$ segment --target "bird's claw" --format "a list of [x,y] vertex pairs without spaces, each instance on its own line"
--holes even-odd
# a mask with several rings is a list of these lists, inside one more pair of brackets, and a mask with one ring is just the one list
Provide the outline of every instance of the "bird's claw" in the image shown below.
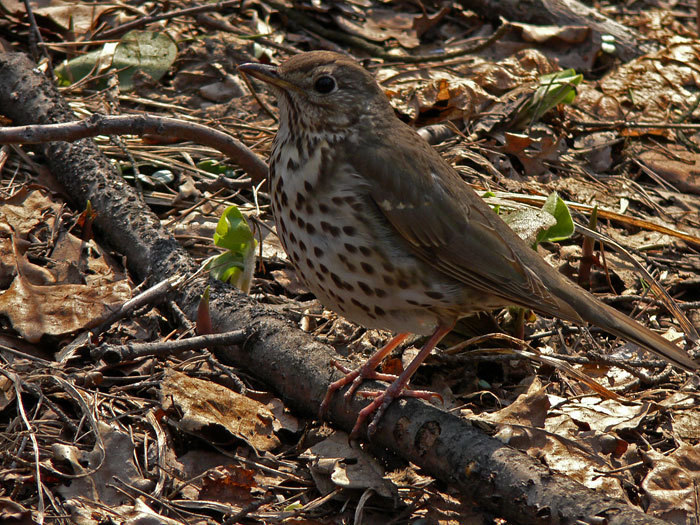
[[391,383],[397,379],[397,376],[388,374],[378,373],[373,367],[366,364],[355,370],[351,370],[335,360],[331,363],[346,375],[332,383],[328,388],[326,394],[319,410],[319,419],[323,419],[324,414],[327,410],[334,393],[348,384],[350,384],[348,391],[343,395],[346,402],[350,401],[359,387],[366,379],[370,379],[384,381]]
[[[356,394],[365,398],[374,397],[373,401],[359,412],[356,422],[350,434],[350,440],[356,439],[359,435],[362,426],[371,414],[375,413],[368,427],[368,435],[370,439],[376,432],[379,421],[386,410],[393,400],[399,397],[410,397],[424,399],[429,401],[433,398],[437,398],[444,404],[444,398],[438,393],[429,391],[405,389],[405,384],[394,375],[379,373],[365,365],[355,370],[350,370],[334,360],[332,364],[346,375],[334,382],[329,386],[319,411],[319,419],[322,419],[335,392],[350,383],[348,390],[343,396],[347,403]],[[392,384],[383,392],[377,391],[357,390],[365,379],[372,379],[390,382]]]
[[368,405],[359,412],[358,417],[350,435],[350,439],[356,439],[359,435],[362,425],[373,412],[374,414],[367,430],[368,438],[372,439],[377,430],[378,424],[387,408],[396,398],[405,397],[410,397],[424,399],[429,401],[433,398],[438,398],[444,405],[444,398],[438,393],[429,391],[404,389],[399,385],[393,383],[385,392],[369,391],[358,391],[357,394],[366,398],[373,397],[374,401]]
[[[444,405],[444,399],[442,395],[436,392],[420,390],[414,390],[404,389],[397,397],[409,397],[423,399],[429,401],[433,398],[437,398]],[[383,394],[382,392],[361,390],[357,392],[357,395],[366,398],[373,397],[377,397]]]

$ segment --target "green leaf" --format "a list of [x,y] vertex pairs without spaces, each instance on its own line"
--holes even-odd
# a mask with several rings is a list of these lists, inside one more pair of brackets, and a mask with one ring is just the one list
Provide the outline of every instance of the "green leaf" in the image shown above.
[[207,266],[213,277],[232,284],[249,294],[255,262],[255,251],[257,243],[244,217],[236,206],[230,206],[223,213],[217,225],[216,232],[213,237],[215,245],[228,249],[228,251],[210,260]]
[[216,174],[216,175],[233,173],[233,167],[229,165],[220,162],[213,159],[209,159],[198,162],[196,165],[198,168],[209,173]]
[[583,76],[572,69],[562,71],[540,76],[540,85],[533,94],[531,98],[521,109],[513,120],[512,128],[521,129],[539,120],[546,112],[560,104],[571,104],[576,97],[576,87],[583,81]]
[[544,231],[538,234],[535,246],[539,243],[544,241],[553,242],[564,240],[570,237],[574,232],[574,223],[566,203],[562,200],[556,192],[551,192],[542,208],[543,211],[548,213],[554,217],[557,223]]
[[232,251],[240,251],[244,250],[246,246],[254,242],[254,237],[244,217],[236,206],[230,206],[223,213],[217,225],[216,232],[214,235],[214,243],[220,247],[226,248]]
[[242,259],[240,255],[229,251],[221,254],[214,258],[208,265],[208,269],[210,270],[212,277],[225,282],[230,282],[234,285],[243,272],[244,266]]
[[101,49],[84,54],[67,61],[64,61],[55,68],[55,72],[58,80],[58,85],[64,87],[69,86],[81,80],[91,73],[96,74],[102,73],[110,67],[114,51],[118,45],[115,41],[104,45]]
[[121,91],[128,91],[134,89],[134,75],[138,72],[143,72],[149,75],[154,81],[158,81],[166,73],[173,63],[177,54],[177,47],[171,38],[164,32],[157,32],[132,30],[123,36],[115,50],[112,62],[112,67],[119,70],[119,83]]
[[[140,31],[135,30],[126,33],[118,43],[106,43],[101,50],[93,51],[63,63],[56,68],[59,85],[64,86],[70,85],[82,79],[91,73],[102,73],[106,70],[114,70],[118,73],[120,91],[128,91],[134,88],[134,75],[138,72],[143,72],[149,75],[153,80],[158,81],[168,70],[176,59],[177,48],[172,39],[166,34],[162,32]],[[101,89],[107,85],[103,78],[98,84]]]
[[[495,193],[494,193],[490,191],[486,191],[482,196],[482,200],[483,199],[493,198],[496,197]],[[496,205],[492,206],[492,208],[497,215],[500,215],[501,211],[501,209],[500,205]]]

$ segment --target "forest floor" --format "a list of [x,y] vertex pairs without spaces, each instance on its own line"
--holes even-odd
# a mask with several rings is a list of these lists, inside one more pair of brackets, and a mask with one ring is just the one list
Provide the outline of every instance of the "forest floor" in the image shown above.
[[[700,319],[700,63],[696,3],[685,1],[603,1],[569,16],[550,9],[523,15],[506,2],[383,2],[379,0],[289,2],[257,0],[193,6],[188,2],[31,2],[32,18],[21,1],[0,0],[0,34],[5,53],[26,52],[60,92],[78,120],[94,114],[169,117],[229,134],[266,161],[278,123],[274,94],[263,83],[246,81],[235,68],[246,61],[279,64],[295,53],[323,48],[352,55],[375,75],[400,118],[416,128],[500,214],[520,213],[540,231],[538,210],[554,191],[565,202],[575,223],[598,231],[608,242],[593,241],[578,231],[561,240],[541,242],[536,249],[554,267],[610,304],[687,349],[696,359]],[[520,509],[551,506],[548,500],[510,501],[511,494],[469,492],[424,465],[420,456],[366,442],[350,444],[343,424],[312,418],[318,404],[289,400],[291,373],[280,387],[264,370],[235,366],[215,347],[174,349],[166,345],[203,332],[205,307],[196,320],[170,291],[159,293],[102,327],[111,312],[152,285],[138,269],[107,224],[120,220],[92,200],[89,207],[55,175],[52,160],[39,146],[6,143],[0,149],[0,517],[4,523],[314,523],[415,524],[555,523],[569,511],[549,508],[538,516]],[[441,394],[433,404],[549,470],[557,480],[572,480],[589,492],[672,524],[700,523],[700,417],[698,380],[603,332],[509,308],[463,320],[413,377],[412,385]],[[129,120],[120,132],[95,132],[92,139],[126,183],[142,196],[136,203],[199,264],[222,252],[212,241],[221,215],[234,204],[251,227],[255,259],[249,297],[284,318],[290,333],[304,332],[329,349],[328,356],[354,366],[391,338],[391,333],[359,327],[323,307],[297,278],[275,234],[264,170],[202,141],[178,139],[167,133],[139,133]],[[414,336],[382,365],[387,373],[399,373],[424,341]],[[161,341],[166,347],[126,355],[120,345]],[[3,126],[36,123],[29,108],[23,118],[3,116]],[[22,81],[8,91],[22,94]],[[474,458],[474,480],[482,467]],[[106,346],[120,357],[107,359]]]

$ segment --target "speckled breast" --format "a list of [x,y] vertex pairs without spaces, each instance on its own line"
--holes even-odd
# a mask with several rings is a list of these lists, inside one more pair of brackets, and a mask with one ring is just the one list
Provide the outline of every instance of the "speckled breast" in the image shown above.
[[458,304],[464,301],[464,286],[451,279],[438,275],[408,251],[388,224],[366,191],[366,182],[349,165],[332,162],[332,144],[319,137],[302,140],[284,140],[284,134],[276,139],[270,163],[270,184],[273,210],[278,235],[300,278],[325,306],[354,322],[370,327],[425,334],[431,333],[440,321],[460,316]]

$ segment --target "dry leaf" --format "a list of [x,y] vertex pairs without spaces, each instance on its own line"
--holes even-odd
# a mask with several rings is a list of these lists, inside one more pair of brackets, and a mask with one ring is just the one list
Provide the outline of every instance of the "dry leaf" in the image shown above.
[[66,285],[42,286],[31,285],[21,278],[17,276],[8,290],[0,294],[0,312],[8,317],[14,329],[30,342],[37,342],[44,335],[61,336],[93,327],[101,323],[114,309],[130,298],[131,292],[128,282],[124,281],[91,286],[70,284]]
[[371,455],[360,449],[350,445],[347,434],[340,432],[336,432],[328,438],[314,445],[302,453],[301,457],[312,460],[311,471],[319,489],[324,493],[330,493],[335,487],[358,489],[372,488],[377,493],[388,498],[397,497],[397,488],[389,479],[385,478],[383,468]]
[[161,385],[160,395],[164,410],[168,410],[174,403],[184,413],[180,423],[184,429],[198,432],[210,425],[219,425],[232,434],[242,439],[255,449],[261,451],[272,450],[278,447],[280,442],[273,432],[280,426],[270,410],[263,404],[210,381],[191,378],[180,372],[168,370]]
[[74,446],[57,443],[52,447],[53,461],[71,466],[74,474],[88,474],[73,478],[69,485],[64,485],[58,488],[58,492],[67,500],[85,498],[100,502],[109,506],[115,506],[132,500],[123,493],[107,485],[115,484],[113,477],[117,477],[124,482],[134,486],[144,481],[134,462],[134,445],[130,435],[122,430],[116,425],[112,425],[99,421],[98,428],[102,438],[103,450],[100,444],[96,445],[91,452],[87,453]]
[[700,445],[693,446],[683,443],[679,448],[667,456],[653,450],[642,452],[643,456],[652,466],[651,470],[643,481],[641,486],[646,493],[649,500],[649,512],[671,523],[684,525],[692,521],[698,515],[698,507],[697,488],[700,483]]

